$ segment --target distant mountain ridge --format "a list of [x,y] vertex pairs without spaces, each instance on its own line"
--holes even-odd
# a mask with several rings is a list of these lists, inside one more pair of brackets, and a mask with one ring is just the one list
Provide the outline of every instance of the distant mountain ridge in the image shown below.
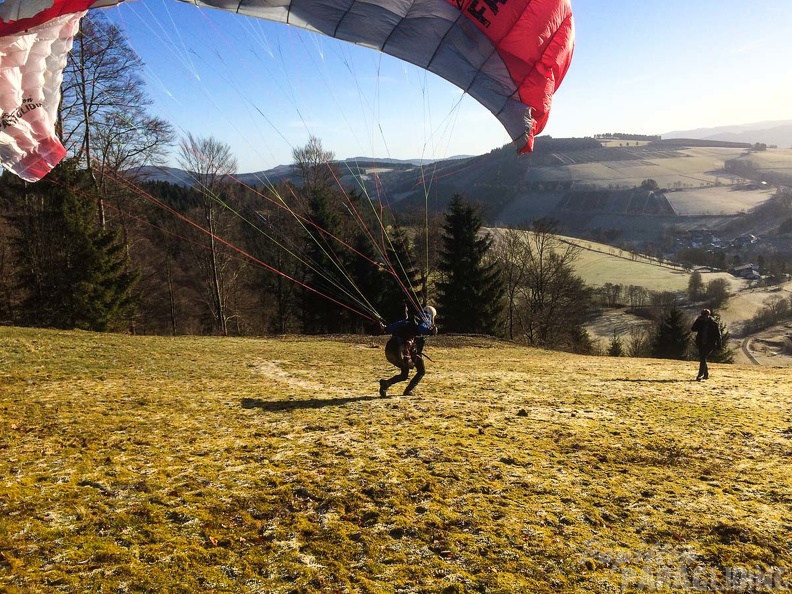
[[783,120],[779,121],[770,121],[746,124],[687,130],[679,130],[661,134],[662,139],[691,138],[706,140],[716,140],[732,142],[743,142],[752,144],[761,143],[778,146],[780,148],[792,148],[792,120]]
[[[355,157],[337,161],[343,170],[354,171],[357,176],[366,170],[380,168],[408,169],[440,163],[469,159],[475,157],[471,155],[459,155],[440,159],[404,159],[361,157]],[[275,184],[287,181],[297,181],[297,175],[292,165],[279,165],[271,169],[248,173],[241,173],[234,176],[239,182],[252,186],[266,184]],[[146,181],[156,181],[188,186],[194,183],[189,173],[181,169],[167,166],[144,166],[134,173]]]

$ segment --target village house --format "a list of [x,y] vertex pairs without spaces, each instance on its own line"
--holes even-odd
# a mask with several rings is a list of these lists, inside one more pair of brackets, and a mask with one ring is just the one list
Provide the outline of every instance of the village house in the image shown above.
[[730,272],[733,276],[749,280],[758,280],[760,277],[759,271],[759,267],[754,264],[749,263],[743,265],[737,266],[731,269]]

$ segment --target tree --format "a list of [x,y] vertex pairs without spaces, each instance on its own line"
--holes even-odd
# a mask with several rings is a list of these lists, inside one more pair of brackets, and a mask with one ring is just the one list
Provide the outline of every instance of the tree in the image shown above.
[[614,307],[618,306],[622,295],[623,289],[622,285],[606,282],[599,290],[603,306],[610,307]]
[[540,219],[533,222],[529,233],[525,281],[520,289],[518,316],[521,334],[529,344],[550,348],[576,348],[578,334],[591,307],[592,291],[575,272],[573,265],[580,252],[579,246],[561,240],[557,234],[557,224],[551,220]]
[[652,338],[652,334],[649,327],[645,326],[634,326],[630,328],[627,344],[627,356],[635,358],[651,356]]
[[704,296],[710,309],[717,309],[722,307],[730,297],[730,285],[726,279],[718,278],[710,281],[706,284]]
[[[149,114],[148,108],[152,103],[145,90],[141,62],[121,31],[98,12],[92,12],[82,20],[63,74],[62,97],[59,112],[59,123],[64,145],[89,172],[99,194],[98,207],[99,226],[105,226],[105,201],[117,175],[147,164],[161,162],[168,147],[174,139],[172,126],[161,118]],[[113,172],[108,178],[105,172]]]
[[734,354],[729,345],[731,337],[729,332],[725,324],[717,314],[713,314],[713,318],[717,322],[721,337],[721,346],[712,352],[709,358],[710,362],[721,363],[726,363],[730,364],[734,362]]
[[417,266],[414,246],[407,232],[397,224],[388,233],[389,238],[386,254],[387,260],[393,267],[392,271],[379,271],[379,291],[372,287],[371,295],[377,296],[378,309],[387,321],[403,317],[407,298],[406,292],[423,306],[425,300],[423,275]]
[[643,190],[651,191],[655,191],[659,190],[659,186],[655,179],[646,179],[641,182],[640,187]]
[[[287,246],[289,240],[293,243],[299,238],[302,231],[294,217],[283,209],[275,208],[260,208],[250,216],[256,224],[243,226],[243,235],[247,251],[276,270],[279,274],[261,267],[252,267],[248,282],[248,288],[254,295],[258,306],[257,311],[263,331],[283,334],[299,331],[298,286],[293,280],[299,276],[300,264]],[[275,194],[271,199],[271,203],[277,203],[277,197],[288,192],[287,188],[273,188],[267,191]]]
[[31,326],[100,331],[124,329],[134,317],[135,301],[132,292],[138,276],[128,267],[125,247],[116,235],[97,227],[94,215],[96,197],[92,182],[86,172],[77,170],[75,159],[63,161],[43,180],[34,185],[28,185],[10,176],[3,176],[4,194],[14,202],[14,211],[7,219],[16,232],[13,239],[17,287],[21,293],[20,322]]
[[530,249],[528,233],[522,230],[508,228],[500,236],[494,246],[494,253],[501,266],[501,276],[503,280],[506,299],[506,335],[513,340],[517,315],[518,298],[528,275],[528,266],[530,262]]
[[460,195],[455,194],[445,214],[445,221],[442,228],[441,247],[438,268],[440,279],[437,283],[438,305],[443,329],[448,332],[491,334],[498,334],[500,330],[500,317],[504,290],[497,262],[488,259],[493,240],[489,234],[481,234],[482,220],[473,205]]
[[6,324],[13,323],[16,308],[13,278],[14,269],[13,267],[11,242],[9,238],[11,230],[2,216],[2,210],[0,210],[0,324]]
[[699,271],[695,271],[690,275],[687,290],[688,299],[692,302],[697,302],[703,297],[704,291],[704,286],[701,273]]
[[624,348],[623,343],[621,339],[616,331],[614,331],[610,342],[607,351],[608,356],[619,357],[624,356]]
[[333,161],[335,157],[334,152],[323,149],[322,140],[310,134],[308,144],[303,147],[294,148],[292,152],[293,162],[292,167],[300,173],[303,183],[303,187],[309,191],[320,188],[333,188],[338,177]]
[[231,256],[219,240],[223,231],[227,230],[228,225],[223,193],[228,189],[232,174],[236,172],[237,162],[231,151],[230,146],[212,137],[200,138],[189,133],[181,141],[179,159],[180,164],[191,176],[201,196],[201,220],[200,225],[204,232],[201,236],[206,249],[194,251],[196,263],[203,274],[203,292],[214,323],[215,331],[223,335],[228,335],[228,309],[229,285],[238,269],[233,266]]
[[651,344],[651,355],[656,358],[673,359],[679,359],[683,360],[687,358],[690,338],[690,326],[683,313],[679,308],[674,307],[661,317],[655,328]]

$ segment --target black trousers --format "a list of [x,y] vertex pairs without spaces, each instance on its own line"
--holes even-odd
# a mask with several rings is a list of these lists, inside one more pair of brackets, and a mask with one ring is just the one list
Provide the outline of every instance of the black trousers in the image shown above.
[[[386,345],[386,359],[401,370],[398,374],[386,380],[388,386],[407,380],[409,375],[410,367],[405,363],[403,350],[410,347],[401,342],[399,338],[395,336],[390,339]],[[405,389],[405,392],[412,390],[421,380],[425,373],[425,366],[422,357],[414,347],[410,351],[411,357],[416,373]]]
[[[412,379],[409,383],[405,390],[406,393],[416,387],[425,374],[425,366],[421,356],[419,355],[413,359],[416,372]],[[395,375],[387,380],[386,379],[388,386],[407,380],[409,373],[409,366],[403,365],[400,370],[399,374]]]
[[708,378],[708,373],[707,358],[711,355],[715,348],[700,346],[702,347],[698,347],[699,353],[699,362],[700,362],[698,374],[698,378]]

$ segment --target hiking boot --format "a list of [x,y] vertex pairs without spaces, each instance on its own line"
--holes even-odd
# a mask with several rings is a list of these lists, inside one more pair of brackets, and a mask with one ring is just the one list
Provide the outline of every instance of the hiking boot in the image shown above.
[[413,389],[408,387],[408,388],[405,389],[403,393],[403,396],[411,396],[415,393],[413,393]]
[[379,395],[382,399],[383,398],[387,397],[387,390],[389,386],[388,382],[385,380],[380,380]]

